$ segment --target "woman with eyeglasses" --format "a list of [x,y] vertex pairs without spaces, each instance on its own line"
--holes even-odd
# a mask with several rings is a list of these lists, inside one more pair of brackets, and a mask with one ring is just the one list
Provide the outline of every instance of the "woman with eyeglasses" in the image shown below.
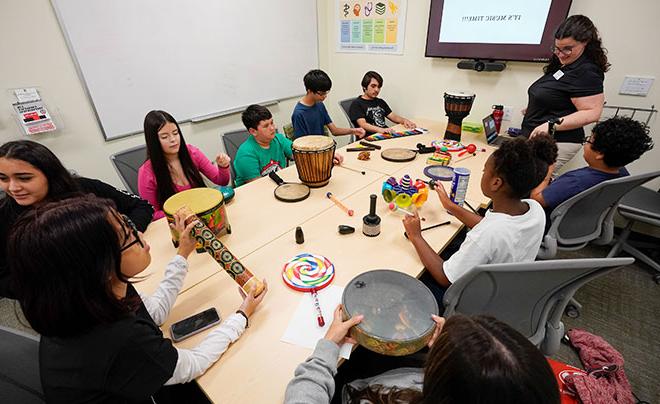
[[179,192],[192,188],[206,187],[201,174],[217,185],[224,186],[228,184],[231,178],[230,169],[230,159],[228,155],[220,153],[216,156],[215,165],[197,148],[191,145],[187,145],[176,120],[166,111],[152,110],[144,118],[144,133],[148,160],[138,169],[138,191],[141,197],[150,202],[156,209],[153,220],[159,219],[165,216],[162,206],[169,197]]
[[544,75],[528,88],[528,103],[522,124],[522,135],[532,137],[542,133],[550,133],[549,121],[562,122],[554,124],[553,130],[558,149],[558,156],[554,170],[554,174],[580,150],[585,136],[583,127],[598,120],[602,113],[604,101],[603,85],[604,73],[608,71],[610,66],[597,29],[588,17],[581,15],[573,15],[566,19],[555,31],[551,60],[544,68]]
[[150,222],[153,214],[153,209],[148,202],[136,196],[117,189],[112,186],[98,180],[74,176],[65,168],[57,157],[46,147],[36,142],[25,140],[8,142],[0,146],[0,188],[8,195],[0,201],[0,297],[16,297],[9,284],[9,274],[8,263],[15,255],[13,251],[7,250],[7,237],[12,226],[20,214],[48,201],[65,198],[73,195],[90,193],[113,201],[117,207],[118,211],[130,217],[141,231],[145,230]]
[[256,297],[253,290],[244,297],[238,311],[231,314],[198,345],[190,349],[175,348],[163,335],[159,327],[166,319],[183,284],[188,268],[187,258],[196,246],[190,232],[194,222],[185,227],[183,216],[175,216],[175,227],[181,236],[176,256],[167,265],[164,278],[156,292],[150,296],[139,294],[129,279],[138,275],[150,264],[149,246],[129,219],[114,208],[111,202],[89,195],[39,205],[22,216],[15,224],[9,239],[9,248],[16,255],[12,262],[12,277],[20,296],[19,302],[26,318],[35,331],[41,334],[39,353],[40,376],[47,403],[154,403],[168,402],[173,393],[171,385],[188,382],[203,374],[244,331],[251,315],[264,298],[266,290]]

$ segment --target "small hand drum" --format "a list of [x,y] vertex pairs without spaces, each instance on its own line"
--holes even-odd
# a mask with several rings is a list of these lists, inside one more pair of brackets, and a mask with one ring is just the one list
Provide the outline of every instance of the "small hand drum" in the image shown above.
[[461,141],[462,122],[464,118],[468,116],[471,110],[475,95],[474,93],[456,92],[446,92],[444,95],[444,101],[445,111],[448,118],[448,122],[444,137],[446,139]]
[[435,328],[435,323],[430,316],[439,313],[438,305],[431,291],[419,280],[403,273],[391,270],[373,270],[359,275],[349,282],[343,293],[342,300],[345,316],[364,315],[362,322],[351,328],[351,336],[361,345],[368,349],[381,354],[393,356],[409,355],[418,351],[426,345],[431,337]]

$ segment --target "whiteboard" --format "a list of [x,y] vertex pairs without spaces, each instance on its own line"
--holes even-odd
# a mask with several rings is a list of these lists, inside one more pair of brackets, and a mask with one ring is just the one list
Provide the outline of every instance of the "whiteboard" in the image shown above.
[[317,5],[315,0],[262,0],[240,1],[212,0],[51,0],[71,52],[94,108],[106,140],[141,132],[145,114],[154,108],[168,111],[179,121],[195,120],[239,110],[252,103],[266,103],[299,95],[305,92],[302,78],[307,71],[318,67]]

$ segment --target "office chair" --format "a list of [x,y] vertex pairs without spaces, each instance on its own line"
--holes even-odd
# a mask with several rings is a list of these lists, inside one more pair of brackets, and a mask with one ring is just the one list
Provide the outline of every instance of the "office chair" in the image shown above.
[[45,401],[41,385],[39,365],[39,338],[16,330],[0,326],[0,371],[0,402],[7,403],[44,403]]
[[110,156],[110,159],[114,167],[126,189],[128,191],[138,196],[138,172],[139,168],[147,159],[146,145],[140,145],[135,147],[119,152]]
[[356,128],[356,127],[353,123],[350,117],[349,111],[352,104],[356,97],[352,97],[347,99],[341,100],[339,102],[340,109],[342,110],[351,128]]
[[618,213],[626,220],[626,224],[620,235],[615,237],[615,242],[607,257],[616,256],[622,250],[648,265],[657,272],[652,276],[656,283],[660,284],[660,264],[638,249],[641,248],[649,248],[658,250],[659,242],[651,243],[633,242],[628,240],[632,227],[636,222],[640,222],[653,226],[660,227],[660,191],[656,192],[642,186],[638,186],[624,196],[621,200],[618,206]]
[[491,315],[508,324],[525,336],[546,355],[554,355],[559,349],[560,340],[564,335],[564,326],[561,320],[564,310],[576,291],[588,282],[624,266],[633,264],[634,258],[621,258],[573,259],[540,261],[521,263],[480,265],[471,269],[468,273],[452,284],[445,293],[443,300],[445,306],[444,317],[447,318],[455,314],[486,314]]
[[550,216],[551,224],[549,231],[544,237],[537,258],[548,259],[554,258],[559,250],[575,251],[581,249],[592,241],[598,244],[609,244],[613,238],[614,223],[613,218],[621,198],[633,189],[659,176],[660,171],[648,173],[617,178],[600,183],[586,190],[563,202],[552,211]]
[[246,129],[242,129],[224,133],[222,136],[223,145],[227,154],[231,159],[230,167],[232,179],[232,183],[235,179],[235,172],[233,164],[235,159],[236,154],[240,146],[243,142],[249,138],[250,134]]

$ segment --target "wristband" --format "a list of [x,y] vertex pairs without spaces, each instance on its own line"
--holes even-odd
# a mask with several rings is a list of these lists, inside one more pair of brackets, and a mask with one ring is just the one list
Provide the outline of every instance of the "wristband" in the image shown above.
[[248,316],[240,309],[236,311],[236,314],[240,314],[241,315],[245,318],[246,324],[245,328],[247,328],[249,327],[249,323]]

